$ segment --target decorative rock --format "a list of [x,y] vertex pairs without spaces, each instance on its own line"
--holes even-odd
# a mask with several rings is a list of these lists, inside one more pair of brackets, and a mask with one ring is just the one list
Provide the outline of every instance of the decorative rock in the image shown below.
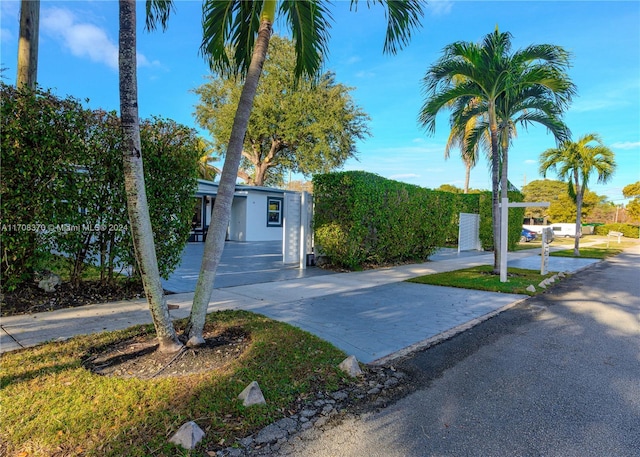
[[536,290],[535,286],[531,285],[530,285],[525,289],[530,292],[535,292]]
[[238,398],[243,401],[243,406],[251,406],[259,404],[266,404],[266,401],[257,382],[253,381],[239,394]]
[[181,426],[175,434],[171,437],[169,441],[186,449],[190,450],[195,448],[205,435],[204,431],[193,421],[189,421]]
[[561,272],[560,271],[557,275],[558,277],[563,278],[566,276],[565,273]]
[[46,292],[54,292],[56,287],[61,284],[61,277],[49,271],[38,283],[38,287]]
[[255,442],[259,445],[270,443],[274,443],[280,439],[285,438],[288,434],[285,430],[281,429],[277,424],[271,424],[264,428],[259,432],[255,438]]
[[343,401],[347,399],[348,398],[348,394],[346,392],[342,391],[338,391],[331,394],[331,395],[333,399],[339,401]]
[[538,287],[545,289],[547,288],[546,281],[547,280],[543,280],[543,281],[539,283]]
[[362,375],[363,373],[359,366],[357,359],[354,355],[350,355],[350,356],[340,363],[338,367],[344,372],[348,374],[348,375],[352,377],[356,377]]

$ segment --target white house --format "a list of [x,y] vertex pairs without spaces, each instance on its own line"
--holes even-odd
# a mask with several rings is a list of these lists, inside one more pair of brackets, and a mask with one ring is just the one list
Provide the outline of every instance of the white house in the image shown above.
[[[285,219],[287,194],[298,194],[298,192],[288,191],[274,188],[240,185],[236,185],[227,237],[231,241],[270,241],[283,240],[283,223]],[[198,180],[198,185],[195,197],[197,201],[190,241],[204,241],[204,237],[211,222],[211,215],[219,184],[210,181]]]

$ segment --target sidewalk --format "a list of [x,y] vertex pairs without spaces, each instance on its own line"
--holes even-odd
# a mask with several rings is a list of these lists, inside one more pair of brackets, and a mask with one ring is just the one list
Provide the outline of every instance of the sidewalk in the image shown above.
[[[435,255],[433,262],[358,272],[332,274],[216,289],[208,308],[209,312],[226,309],[241,309],[259,313],[304,329],[330,342],[365,363],[378,362],[412,348],[420,347],[468,328],[522,300],[527,296],[422,285],[402,282],[408,278],[492,263],[493,253]],[[143,299],[99,304],[35,314],[5,317],[1,319],[0,352],[6,352],[52,340],[63,340],[76,335],[116,330],[151,322],[147,302]],[[574,272],[592,264],[598,260],[550,257],[549,271]],[[540,268],[539,250],[509,253],[509,265],[536,270]],[[188,317],[194,293],[167,295],[167,303],[180,306],[170,314],[174,319]]]

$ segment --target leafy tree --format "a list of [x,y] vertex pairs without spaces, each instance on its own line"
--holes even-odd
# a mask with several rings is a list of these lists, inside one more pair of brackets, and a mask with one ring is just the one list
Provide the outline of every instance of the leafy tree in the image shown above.
[[623,188],[623,196],[626,198],[634,198],[627,204],[626,209],[632,219],[636,220],[640,220],[640,181],[628,185]]
[[603,144],[599,136],[595,134],[587,134],[580,138],[577,142],[565,141],[557,148],[548,149],[541,154],[540,161],[540,173],[544,175],[550,170],[554,170],[559,177],[568,183],[568,193],[575,202],[577,207],[576,228],[576,234],[574,248],[574,255],[579,257],[579,242],[581,234],[581,226],[582,208],[585,195],[591,175],[596,172],[599,183],[606,183],[612,177],[616,166],[613,152]]
[[[258,87],[242,150],[242,159],[238,174],[247,184],[261,186],[267,183],[283,181],[282,174],[291,171],[307,175],[328,172],[338,167],[356,154],[355,142],[369,134],[366,123],[370,119],[353,101],[350,95],[352,89],[335,82],[334,74],[326,73],[317,80],[308,76],[299,81],[294,80],[295,52],[293,42],[275,35],[270,42],[270,49]],[[195,112],[196,119],[201,127],[207,129],[215,140],[214,148],[222,156],[232,128],[233,117],[242,89],[242,81],[232,75],[225,77],[210,77],[208,82],[193,91],[201,97]]]
[[640,181],[628,185],[623,188],[623,196],[626,198],[640,198]]
[[[465,142],[465,149],[469,152],[489,131],[492,181],[492,205],[494,246],[500,246],[500,198],[507,197],[508,183],[508,150],[516,124],[540,123],[549,129],[558,140],[564,140],[569,133],[559,117],[570,101],[575,89],[565,72],[569,64],[569,55],[562,47],[551,45],[532,45],[516,52],[511,52],[511,34],[499,32],[497,28],[494,32],[486,35],[480,44],[464,42],[457,42],[445,47],[442,57],[428,69],[423,80],[426,98],[419,116],[419,122],[430,134],[435,131],[436,116],[441,110],[452,106],[452,123],[463,132],[469,121],[475,118],[477,125]],[[500,249],[494,249],[494,273],[500,269]]]
[[436,190],[448,192],[456,194],[463,193],[467,193],[462,189],[461,189],[454,185],[448,184],[441,184],[443,185],[439,186]]
[[[212,216],[212,221],[205,244],[205,251],[187,329],[189,337],[188,345],[199,345],[205,343],[202,335],[208,304],[211,297],[216,270],[221,257],[230,216],[237,174],[241,162],[245,136],[258,84],[266,58],[277,10],[290,30],[296,52],[295,77],[300,78],[304,75],[315,76],[327,51],[330,12],[324,3],[318,1],[272,0],[257,1],[205,0],[203,11],[203,41],[201,49],[209,60],[211,68],[221,75],[236,74],[245,78],[235,114]],[[400,1],[379,1],[386,9],[388,24],[384,50],[394,54],[400,45],[407,44],[412,29],[417,26],[422,15],[423,4],[417,0]],[[228,48],[233,48],[233,55],[229,56],[227,52]]]
[[[525,208],[525,218],[543,219],[551,223],[570,222],[575,221],[577,208],[575,203],[568,193],[566,184],[561,181],[546,179],[533,181],[522,187],[522,192],[526,201],[535,202],[550,202],[549,208],[539,207],[531,207]],[[585,217],[599,204],[607,197],[602,197],[587,189],[584,199],[582,210],[582,216]]]
[[[123,133],[123,150],[124,178],[128,213],[135,253],[147,299],[158,339],[160,350],[164,352],[176,352],[182,348],[170,317],[160,278],[145,186],[138,111],[138,103],[136,57],[137,46],[136,41],[136,0],[120,0],[119,5],[119,77],[121,122]],[[155,0],[147,0],[147,20],[158,20],[165,25],[170,9],[171,1]]]

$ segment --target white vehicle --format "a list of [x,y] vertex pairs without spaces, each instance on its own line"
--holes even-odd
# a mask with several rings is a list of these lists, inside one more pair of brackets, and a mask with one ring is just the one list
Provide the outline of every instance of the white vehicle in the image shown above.
[[576,236],[576,223],[557,223],[551,225],[555,237],[563,237],[568,238]]

